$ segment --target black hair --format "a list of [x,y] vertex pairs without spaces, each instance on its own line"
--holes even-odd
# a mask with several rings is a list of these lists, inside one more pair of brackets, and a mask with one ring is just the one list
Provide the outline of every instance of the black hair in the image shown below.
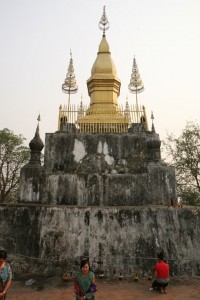
[[162,250],[159,254],[158,252],[157,258],[158,256],[158,259],[163,260],[164,258],[164,252]]
[[81,268],[85,266],[85,264],[88,264],[89,265],[89,269],[90,269],[90,265],[89,260],[88,258],[83,258],[81,259],[80,268]]
[[7,257],[7,251],[5,250],[0,250],[0,258],[3,258],[5,261]]

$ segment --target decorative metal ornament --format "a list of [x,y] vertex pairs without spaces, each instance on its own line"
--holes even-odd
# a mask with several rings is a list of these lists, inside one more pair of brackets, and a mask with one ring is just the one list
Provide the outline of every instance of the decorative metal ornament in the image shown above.
[[62,91],[65,93],[69,94],[73,94],[77,92],[78,90],[78,86],[77,86],[75,77],[73,64],[72,53],[70,49],[70,60],[68,68],[68,72],[67,72],[64,84],[62,86]]
[[62,91],[67,94],[69,94],[68,101],[68,106],[67,111],[68,111],[67,115],[67,119],[66,122],[69,118],[70,104],[70,94],[74,94],[77,93],[78,89],[78,85],[76,83],[75,75],[74,71],[72,55],[71,48],[70,51],[70,60],[68,68],[68,72],[67,72],[64,84],[62,86]]
[[142,92],[144,90],[144,86],[142,80],[141,80],[137,65],[135,58],[134,56],[133,63],[132,72],[130,82],[128,86],[130,92],[136,94],[136,107],[137,123],[139,123],[139,112],[138,101],[137,94]]
[[137,65],[135,57],[134,56],[133,63],[132,72],[130,82],[128,86],[130,92],[133,93],[137,94],[138,93],[142,92],[144,90],[144,86],[142,80],[141,80]]
[[103,30],[103,36],[105,36],[105,31],[109,29],[110,25],[107,18],[105,10],[105,6],[103,6],[103,13],[101,19],[99,23],[99,29],[102,30]]

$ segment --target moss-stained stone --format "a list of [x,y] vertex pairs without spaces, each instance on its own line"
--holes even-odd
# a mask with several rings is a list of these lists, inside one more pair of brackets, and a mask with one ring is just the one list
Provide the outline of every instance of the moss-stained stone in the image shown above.
[[114,206],[121,205],[127,206],[134,205],[167,205],[172,201],[177,203],[175,173],[174,168],[162,164],[160,158],[160,142],[158,134],[150,132],[143,132],[127,134],[96,134],[96,135],[71,132],[57,132],[50,134],[46,134],[44,161],[44,167],[32,169],[25,167],[21,172],[20,195],[20,202],[50,203],[49,204],[99,206],[108,205]]
[[[69,267],[71,271],[75,273],[78,267],[76,263],[82,255],[89,255],[92,264],[96,262],[96,268],[102,267],[108,269],[108,275],[113,275],[118,269],[123,269],[127,276],[131,276],[131,270],[138,269],[141,274],[147,273],[155,262],[157,252],[162,248],[165,252],[165,256],[169,261],[173,274],[180,275],[200,275],[200,264],[199,260],[200,250],[199,244],[200,228],[200,208],[194,207],[177,208],[159,207],[92,207],[58,206],[28,205],[0,205],[0,217],[1,247],[6,248],[10,254],[18,254],[22,255],[16,259],[23,262],[27,260],[30,271],[34,271],[38,270],[46,272],[55,259],[58,268]],[[27,259],[22,256],[38,257],[38,261],[34,259]]]

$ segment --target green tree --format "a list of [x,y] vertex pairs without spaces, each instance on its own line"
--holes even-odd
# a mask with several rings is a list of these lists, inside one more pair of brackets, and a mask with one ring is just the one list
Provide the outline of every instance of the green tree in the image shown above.
[[20,169],[27,163],[30,155],[30,150],[23,145],[25,138],[22,137],[22,135],[16,135],[11,131],[6,128],[0,131],[0,203],[7,202],[11,202],[16,201],[19,184]]
[[200,205],[200,127],[197,123],[193,122],[187,122],[185,127],[180,136],[177,139],[173,134],[167,135],[167,140],[163,142],[167,154],[167,158],[171,160],[169,161],[175,166],[176,170],[177,189],[178,195],[186,204],[191,205]]

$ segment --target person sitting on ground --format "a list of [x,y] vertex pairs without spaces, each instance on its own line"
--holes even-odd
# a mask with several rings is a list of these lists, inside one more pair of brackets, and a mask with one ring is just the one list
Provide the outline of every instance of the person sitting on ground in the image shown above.
[[81,261],[81,266],[80,264],[81,270],[77,275],[74,285],[74,291],[76,295],[76,300],[81,300],[85,299],[89,300],[93,300],[95,299],[94,294],[95,291],[96,293],[96,284],[95,277],[94,273],[90,271],[90,266],[89,261],[87,258],[83,258]]
[[159,290],[160,288],[161,293],[167,293],[166,289],[168,285],[169,281],[169,276],[170,278],[169,271],[169,267],[168,263],[164,262],[164,253],[162,252],[160,253],[159,253],[157,257],[158,257],[158,262],[155,266],[155,275],[156,279],[154,280],[152,284],[152,288],[153,290],[158,288]]
[[6,262],[7,254],[8,253],[4,250],[0,250],[0,300],[5,300],[6,298],[6,294],[11,284],[12,276],[12,272],[9,263]]

